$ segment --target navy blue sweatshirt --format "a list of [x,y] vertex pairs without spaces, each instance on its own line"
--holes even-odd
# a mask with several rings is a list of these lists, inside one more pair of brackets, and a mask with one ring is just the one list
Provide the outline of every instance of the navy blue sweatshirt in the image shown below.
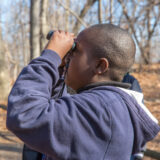
[[8,99],[7,124],[8,129],[10,130],[26,144],[33,149],[45,154],[52,160],[129,160],[132,154],[140,152],[145,143],[155,137],[160,130],[160,128],[148,115],[140,106],[135,99],[119,87],[104,85],[87,87],[74,95],[62,94],[64,95],[60,98],[55,97],[60,91],[58,66],[60,65],[61,61],[60,57],[54,52],[50,50],[44,50],[41,56],[31,61],[29,65],[23,69],[13,87]]

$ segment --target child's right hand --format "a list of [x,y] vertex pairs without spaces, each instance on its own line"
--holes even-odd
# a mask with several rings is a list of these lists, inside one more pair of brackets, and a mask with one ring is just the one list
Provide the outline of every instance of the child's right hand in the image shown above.
[[71,49],[74,42],[74,34],[72,33],[67,32],[63,31],[55,31],[51,38],[50,39],[45,49],[49,49],[55,51],[61,58],[62,60],[64,57],[70,49]]

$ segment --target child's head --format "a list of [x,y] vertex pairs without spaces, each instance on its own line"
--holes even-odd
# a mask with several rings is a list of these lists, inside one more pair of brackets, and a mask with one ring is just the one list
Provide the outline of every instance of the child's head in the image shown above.
[[71,87],[76,90],[87,85],[91,83],[105,81],[121,81],[125,73],[130,69],[134,62],[135,54],[135,45],[133,40],[126,30],[121,29],[117,26],[110,24],[99,24],[90,27],[84,30],[77,36],[76,40],[77,46],[73,54],[70,58],[71,59],[68,71],[66,78],[66,83]]

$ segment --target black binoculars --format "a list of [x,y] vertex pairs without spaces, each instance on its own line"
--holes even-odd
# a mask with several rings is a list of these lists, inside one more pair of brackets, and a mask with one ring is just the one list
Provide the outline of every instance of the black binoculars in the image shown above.
[[[52,30],[48,32],[47,37],[46,35],[47,40],[51,40],[50,39],[54,33],[54,30]],[[68,52],[75,50],[76,46],[76,43],[74,42],[70,51]]]

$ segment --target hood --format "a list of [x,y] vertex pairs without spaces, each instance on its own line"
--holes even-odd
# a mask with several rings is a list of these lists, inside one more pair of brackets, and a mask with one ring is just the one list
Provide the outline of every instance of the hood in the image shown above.
[[152,114],[144,104],[143,101],[143,97],[144,99],[143,93],[142,93],[128,89],[120,88],[122,90],[128,94],[134,99],[135,99],[140,106],[147,114],[154,122],[158,124],[158,121]]
[[160,130],[160,126],[158,125],[158,121],[150,112],[145,106],[143,103],[143,94],[138,92],[127,89],[116,87],[107,87],[107,89],[111,90],[118,93],[122,98],[127,106],[131,119],[133,124],[134,132],[134,141],[132,154],[136,154],[144,150],[143,149],[143,148],[146,143],[151,140],[157,135]]
[[106,87],[102,89],[110,90],[110,91],[118,93],[121,96],[125,103],[128,109],[131,119],[133,125],[134,135],[134,141],[132,154],[136,155],[144,151],[144,146],[147,142],[151,140],[157,135],[160,130],[160,126],[158,125],[158,121],[151,113],[146,107],[143,102],[143,94],[139,92],[127,89],[125,88],[129,88],[128,83],[108,82],[101,82],[92,84],[86,86],[83,88],[79,89],[78,93],[85,90],[91,89],[97,87]]

